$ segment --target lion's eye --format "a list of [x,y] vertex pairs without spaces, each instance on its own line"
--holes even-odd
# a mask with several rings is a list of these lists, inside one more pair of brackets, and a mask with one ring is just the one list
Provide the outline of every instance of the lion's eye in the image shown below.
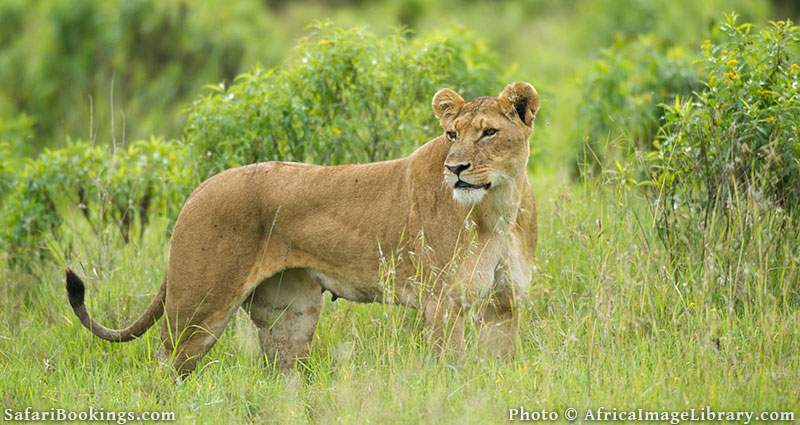
[[457,133],[454,131],[447,131],[446,133],[446,137],[451,141],[455,141],[457,137]]
[[483,131],[482,136],[483,137],[489,137],[497,133],[497,131],[499,130],[490,128]]

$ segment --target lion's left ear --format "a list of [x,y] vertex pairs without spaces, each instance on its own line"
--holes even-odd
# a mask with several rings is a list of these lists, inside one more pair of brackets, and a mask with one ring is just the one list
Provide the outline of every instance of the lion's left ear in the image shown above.
[[524,82],[516,82],[507,85],[498,96],[499,100],[507,102],[513,108],[513,112],[519,117],[526,126],[531,127],[534,119],[539,109],[539,96],[537,91],[531,84]]

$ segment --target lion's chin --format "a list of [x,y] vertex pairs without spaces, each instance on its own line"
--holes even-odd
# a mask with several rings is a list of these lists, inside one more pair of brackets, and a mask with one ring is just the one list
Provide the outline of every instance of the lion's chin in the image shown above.
[[480,202],[487,193],[487,189],[479,188],[481,189],[465,188],[455,188],[453,191],[453,199],[460,204],[465,206],[474,205]]

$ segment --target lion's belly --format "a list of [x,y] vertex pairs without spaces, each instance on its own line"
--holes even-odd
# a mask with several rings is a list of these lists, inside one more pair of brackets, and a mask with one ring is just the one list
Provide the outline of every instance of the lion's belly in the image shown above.
[[380,285],[375,284],[375,282],[360,282],[356,281],[339,279],[315,269],[309,269],[309,273],[320,285],[324,289],[329,291],[334,297],[346,299],[350,301],[366,303],[377,302],[383,302],[383,294],[380,289]]

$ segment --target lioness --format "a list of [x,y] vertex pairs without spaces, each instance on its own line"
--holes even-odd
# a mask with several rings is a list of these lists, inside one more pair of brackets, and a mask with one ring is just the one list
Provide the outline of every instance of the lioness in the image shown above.
[[[529,139],[539,107],[539,95],[531,84],[520,82],[507,85],[497,97],[480,97],[468,102],[451,89],[442,89],[433,96],[432,107],[445,132],[417,149],[407,158],[366,164],[326,166],[271,161],[234,168],[211,177],[194,190],[180,212],[172,234],[168,270],[159,292],[141,317],[123,330],[108,329],[89,318],[84,302],[84,283],[69,269],[65,276],[70,304],[83,325],[98,337],[118,343],[138,338],[166,312],[162,328],[163,348],[181,374],[189,373],[214,344],[239,306],[246,310],[257,327],[264,356],[284,368],[307,355],[323,303],[323,291],[354,302],[389,302],[423,309],[428,337],[435,349],[463,349],[465,316],[477,317],[479,346],[496,355],[511,354],[518,334],[518,316],[515,305],[529,285],[537,232],[534,201],[527,177]],[[386,264],[392,264],[392,270],[386,274]]]

